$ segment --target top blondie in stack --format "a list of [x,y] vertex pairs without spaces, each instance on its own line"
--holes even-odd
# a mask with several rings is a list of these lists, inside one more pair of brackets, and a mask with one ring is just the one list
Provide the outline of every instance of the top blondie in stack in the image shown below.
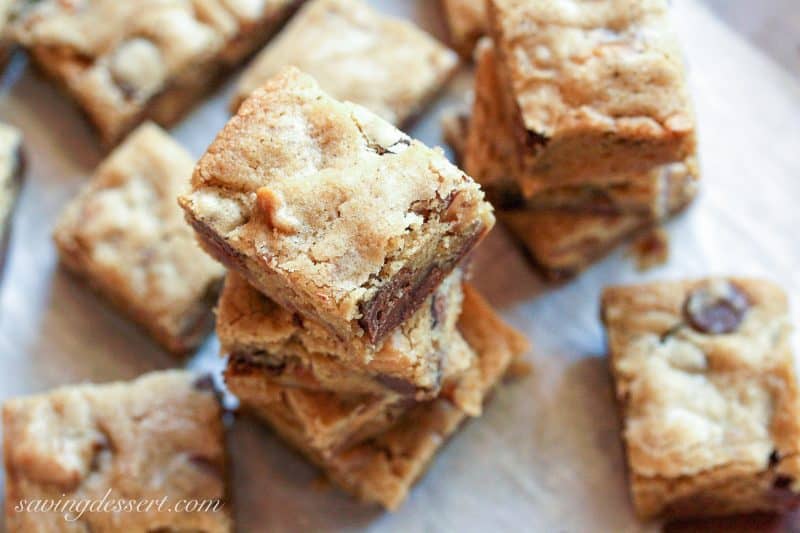
[[468,415],[479,415],[482,400],[526,343],[499,320],[472,288],[462,286],[461,260],[495,224],[491,208],[477,184],[444,157],[359,105],[334,99],[311,77],[292,67],[280,71],[247,97],[195,167],[190,191],[179,200],[204,249],[229,269],[218,309],[218,332],[223,349],[230,355],[225,376],[227,385],[246,407],[267,420],[276,430],[318,464],[343,487],[365,499],[396,508],[441,442]]
[[[679,47],[669,27],[667,0],[604,0],[593,2],[524,2],[513,0],[492,0],[486,3],[488,26],[455,32],[453,36],[487,30],[491,38],[480,42],[475,52],[477,64],[475,98],[464,156],[464,168],[482,184],[502,220],[525,245],[548,278],[562,279],[576,274],[626,236],[655,225],[688,205],[695,195],[697,177],[695,124]],[[449,2],[452,28],[460,28],[458,15],[472,2]]]

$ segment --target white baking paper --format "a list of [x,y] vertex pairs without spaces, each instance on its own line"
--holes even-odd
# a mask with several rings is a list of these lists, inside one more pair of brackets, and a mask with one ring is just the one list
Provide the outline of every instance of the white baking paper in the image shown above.
[[[670,226],[672,257],[666,266],[639,274],[623,249],[564,287],[546,288],[499,227],[478,251],[474,280],[508,320],[529,335],[535,348],[526,358],[534,366],[532,375],[497,392],[481,419],[469,422],[443,450],[403,507],[393,515],[360,505],[333,489],[319,489],[318,473],[265,428],[245,418],[237,421],[231,434],[236,519],[241,532],[354,530],[393,531],[636,531],[649,528],[634,519],[626,491],[624,465],[598,313],[598,297],[603,285],[720,273],[761,276],[780,282],[790,294],[796,324],[800,305],[800,93],[795,81],[727,30],[693,0],[675,0],[676,20],[688,58],[701,131],[703,180],[699,202]],[[59,93],[17,58],[6,78],[0,102],[0,119],[24,130],[30,168],[16,214],[9,259],[0,293],[0,398],[42,391],[62,384],[123,379],[179,364],[84,286],[59,270],[50,236],[55,218],[102,157],[83,119]],[[226,120],[228,87],[199,107],[172,133],[199,156]],[[470,78],[463,72],[410,132],[430,144],[442,144],[438,122],[443,107],[459,99]],[[375,1],[386,11],[414,18],[429,31],[443,37],[443,25],[434,0]],[[213,337],[188,364],[193,367],[221,367]]]

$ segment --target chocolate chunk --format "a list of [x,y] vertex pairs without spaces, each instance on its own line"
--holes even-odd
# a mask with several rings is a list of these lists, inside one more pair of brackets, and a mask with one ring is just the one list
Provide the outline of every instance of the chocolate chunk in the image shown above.
[[727,334],[735,331],[739,326],[749,308],[750,304],[745,294],[740,291],[735,285],[726,281],[716,280],[696,288],[688,296],[684,306],[684,314],[692,328],[702,333],[711,334]]
[[516,210],[525,208],[527,202],[519,186],[515,183],[502,183],[496,186],[487,187],[486,190],[487,197],[494,206],[500,209]]
[[485,232],[485,227],[481,226],[462,241],[459,249],[442,263],[432,265],[423,270],[415,270],[409,267],[404,267],[388,282],[382,287],[372,299],[361,306],[362,317],[359,322],[373,344],[380,342],[389,332],[409,318],[469,251]]
[[784,490],[790,488],[794,480],[788,476],[780,475],[775,478],[773,484],[773,488],[780,490]]
[[549,137],[541,133],[530,130],[526,130],[525,144],[528,148],[532,148],[543,147],[547,145],[549,141]]
[[769,463],[770,469],[778,464],[780,460],[780,456],[777,450],[773,450],[770,455],[769,458]]

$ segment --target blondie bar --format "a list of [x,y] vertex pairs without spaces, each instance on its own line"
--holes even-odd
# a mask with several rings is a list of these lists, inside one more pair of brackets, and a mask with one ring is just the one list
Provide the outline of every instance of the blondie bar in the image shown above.
[[207,256],[197,245],[193,232],[184,219],[177,203],[178,194],[187,188],[195,160],[158,126],[148,123],[139,127],[99,166],[90,182],[66,208],[57,224],[54,235],[63,265],[82,277],[145,328],[166,348],[177,353],[191,352],[206,336],[213,326],[212,308],[224,274],[224,268]]
[[[6,473],[5,506],[6,526],[9,533],[41,531],[77,532],[92,531],[168,531],[228,532],[233,529],[226,503],[226,458],[221,409],[214,392],[203,387],[203,382],[184,370],[150,373],[132,382],[70,386],[39,395],[8,400],[3,407],[4,456]],[[195,511],[189,511],[187,501],[199,504]]]
[[587,208],[583,211],[568,209],[548,209],[504,211],[498,213],[498,217],[517,239],[523,244],[533,261],[540,269],[543,275],[550,281],[563,281],[575,276],[608,253],[619,243],[639,233],[652,228],[670,216],[678,213],[689,205],[696,194],[696,181],[691,173],[672,173],[664,195],[665,212],[660,219],[649,214],[604,212],[599,208]]
[[504,91],[503,104],[510,118],[514,173],[526,196],[551,187],[588,183],[607,184],[662,164],[683,160],[696,152],[695,126],[680,49],[669,27],[667,0],[616,0],[545,2],[523,2],[519,0],[490,0],[489,5],[490,32],[497,50],[497,73]]
[[[472,114],[461,122],[462,136],[467,138],[464,156],[464,168],[482,185],[490,202],[499,209],[513,210],[551,209],[610,214],[631,213],[659,218],[669,213],[668,199],[674,190],[674,176],[692,176],[692,182],[700,175],[696,159],[693,155],[680,162],[658,166],[643,172],[623,174],[612,183],[602,185],[596,184],[564,185],[543,190],[531,196],[526,196],[522,185],[514,176],[514,171],[510,164],[513,159],[514,150],[509,117],[498,103],[503,99],[501,86],[497,78],[496,53],[490,39],[483,39],[476,50],[476,87]],[[456,125],[452,123],[448,136],[456,137]]]
[[[11,216],[18,191],[20,187],[25,166],[22,145],[22,136],[20,131],[11,126],[0,123],[0,248],[5,249]],[[0,257],[4,253],[0,249]],[[0,266],[3,260],[0,258]]]
[[[337,484],[360,499],[381,505],[389,509],[397,509],[406,497],[413,483],[422,476],[427,465],[446,440],[470,414],[480,414],[480,407],[486,397],[502,377],[512,360],[527,349],[527,341],[518,333],[503,323],[485,301],[471,287],[465,286],[464,311],[458,324],[465,340],[477,355],[473,366],[444,391],[440,398],[412,406],[388,429],[360,443],[326,456],[321,454],[312,446],[302,428],[308,413],[300,413],[289,403],[284,401],[257,407],[254,412],[269,422],[278,433],[320,467]],[[319,403],[318,407],[323,413],[327,404]]]
[[401,124],[417,114],[428,100],[437,92],[453,73],[458,63],[457,55],[410,23],[381,15],[361,0],[312,0],[297,15],[280,35],[258,55],[242,77],[231,102],[234,112],[249,94],[288,65],[293,65],[314,77],[323,89],[337,99],[350,101],[362,105],[393,124]]
[[488,16],[486,10],[485,0],[441,0],[444,10],[452,42],[454,46],[462,56],[469,58],[472,54],[479,39],[488,32]]
[[96,128],[103,145],[112,146],[144,120],[152,119],[165,127],[177,122],[192,105],[206,94],[220,76],[262,45],[298,1],[293,0],[245,1],[211,0],[141,0],[134,2],[111,0],[64,1],[40,0],[24,11],[15,25],[16,38],[26,47],[42,70],[57,81],[77,103]]
[[790,325],[785,294],[772,283],[751,279],[719,278],[693,281],[652,283],[638,286],[607,288],[602,296],[602,317],[608,333],[610,364],[623,417],[623,438],[626,445],[632,495],[638,515],[672,517],[720,515],[761,511],[780,511],[800,504],[800,399],[794,362],[790,347]]
[[217,308],[217,331],[222,350],[239,366],[246,367],[277,384],[349,394],[395,394],[420,399],[438,394],[444,370],[444,356],[456,335],[456,323],[461,311],[462,293],[460,272],[457,268],[412,317],[394,330],[377,348],[361,339],[346,343],[332,335],[322,326],[282,308],[253,288],[236,273],[229,272]]
[[338,102],[322,91],[312,77],[288,67],[247,99],[217,137],[195,168],[191,191],[179,199],[204,248],[281,306],[327,326],[330,332],[347,341],[364,335],[375,345],[408,319],[494,224],[494,216],[477,183],[446,160],[441,151],[428,148],[357,104]]

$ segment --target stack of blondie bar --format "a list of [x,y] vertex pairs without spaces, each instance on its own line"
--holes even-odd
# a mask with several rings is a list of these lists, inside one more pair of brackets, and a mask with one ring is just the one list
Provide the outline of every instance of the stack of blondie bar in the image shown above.
[[475,290],[463,284],[463,259],[495,223],[492,210],[479,186],[444,157],[357,104],[339,102],[322,90],[314,79],[294,68],[284,69],[247,97],[196,166],[189,192],[179,200],[204,249],[229,269],[218,307],[217,329],[224,352],[229,355],[225,376],[228,388],[239,397],[242,406],[266,420],[276,431],[318,465],[340,486],[365,500],[396,509],[441,444],[466,417],[480,415],[482,401],[527,343],[497,316]]
[[529,251],[532,258],[550,279],[563,279],[575,275],[626,237],[656,226],[688,205],[695,195],[697,179],[695,121],[687,89],[684,66],[677,43],[669,28],[667,0],[603,0],[592,2],[547,2],[492,0],[488,3],[489,37],[480,42],[475,52],[477,64],[474,103],[463,157],[465,169],[482,184],[501,219]]

